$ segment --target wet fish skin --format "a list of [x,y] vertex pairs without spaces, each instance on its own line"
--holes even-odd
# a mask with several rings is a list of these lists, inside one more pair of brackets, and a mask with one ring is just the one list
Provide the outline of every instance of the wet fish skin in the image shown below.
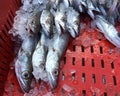
[[43,32],[41,35],[41,37],[37,45],[32,57],[32,60],[33,72],[32,72],[37,82],[39,79],[40,79],[47,82],[48,81],[46,72],[45,67],[45,65],[47,53],[48,50],[46,44],[45,46],[46,43],[45,42],[47,37],[45,37],[46,35],[45,36]]
[[95,21],[97,26],[105,36],[112,44],[119,48],[120,48],[120,38],[119,33],[114,26],[110,23],[103,17],[99,15],[96,16],[96,21]]
[[60,68],[59,67],[61,58],[63,54],[64,54],[68,44],[69,40],[70,36],[69,38],[69,33],[65,32],[67,33],[64,33],[60,35],[58,33],[56,34],[55,35],[53,46],[49,48],[49,49],[46,60],[46,64],[45,65],[47,66],[45,66],[48,76],[48,82],[50,85],[51,89],[53,89],[57,87],[58,81],[58,77]]
[[19,83],[21,88],[23,91],[24,92],[30,92],[28,91],[32,88],[30,86],[32,78],[32,69],[33,71],[32,66],[32,55],[36,45],[38,41],[38,37],[39,39],[38,35],[33,35],[35,36],[27,36],[29,37],[24,40],[23,41],[22,45],[19,51],[17,59],[15,65],[15,72]]
[[58,53],[55,52],[51,50],[49,50],[47,57],[46,66],[45,66],[47,73],[48,78],[48,82],[50,85],[51,89],[53,89],[57,87],[58,79],[59,63],[59,60]]
[[21,88],[23,91],[23,92],[27,92],[28,93],[30,91],[31,87],[30,88],[32,77],[32,73],[31,75],[32,71],[32,66],[30,65],[32,65],[30,61],[32,60],[30,60],[31,58],[30,54],[23,51],[25,50],[21,49],[19,52],[19,55],[17,60],[15,64],[15,70],[17,78]]

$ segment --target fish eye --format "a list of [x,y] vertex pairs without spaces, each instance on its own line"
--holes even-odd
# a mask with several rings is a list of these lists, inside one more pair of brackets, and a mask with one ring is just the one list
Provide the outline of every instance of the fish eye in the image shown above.
[[55,77],[56,76],[58,75],[58,71],[56,69],[54,72]]
[[29,79],[30,77],[29,72],[28,71],[24,71],[22,74],[22,78],[25,79]]

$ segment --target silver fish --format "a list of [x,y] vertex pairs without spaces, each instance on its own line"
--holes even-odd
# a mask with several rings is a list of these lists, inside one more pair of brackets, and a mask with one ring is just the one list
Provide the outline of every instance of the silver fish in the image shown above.
[[34,76],[37,81],[40,79],[44,81],[48,81],[47,76],[45,69],[45,65],[47,53],[48,49],[47,51],[47,46],[45,45],[46,43],[45,44],[46,38],[44,34],[43,32],[41,35],[41,37],[37,45],[32,57],[32,60],[33,72],[32,72]]
[[56,88],[58,83],[59,67],[60,61],[63,54],[64,54],[68,44],[69,40],[70,36],[69,38],[69,33],[65,32],[67,33],[64,33],[60,35],[58,33],[54,34],[54,39],[53,46],[49,47],[49,48],[46,60],[46,64],[45,65],[47,66],[45,66],[48,76],[48,82],[50,85],[52,89]]
[[119,48],[120,48],[120,34],[116,29],[114,26],[101,16],[99,15],[96,16],[96,21],[95,21],[97,26],[105,36],[112,44]]
[[34,10],[35,11],[31,13],[28,19],[27,26],[27,31],[31,34],[39,33],[40,31],[40,27],[41,29],[40,24],[40,23],[39,19],[41,14],[40,11]]
[[39,79],[40,79],[46,82],[48,82],[48,77],[47,73],[45,69],[46,57],[47,57],[48,49],[49,48],[52,46],[55,39],[55,36],[51,38],[48,38],[45,34],[45,32],[42,28],[41,32],[41,34],[42,32],[41,37],[33,54],[32,58],[33,72],[32,72],[37,82]]
[[19,52],[19,55],[17,60],[15,64],[15,70],[17,78],[21,88],[23,91],[23,92],[27,92],[28,93],[31,88],[30,86],[31,84],[32,76],[31,72],[32,74],[32,68],[31,59],[31,55],[29,53],[23,52],[25,51],[21,48]]
[[71,7],[70,6],[67,10],[67,22],[66,26],[67,24],[67,29],[71,36],[74,38],[78,36],[80,32],[80,14]]
[[40,22],[42,27],[45,32],[45,34],[49,37],[51,37],[53,33],[53,24],[54,20],[53,22],[53,16],[49,10],[43,10],[41,15]]
[[61,34],[62,34],[63,30],[66,30],[66,28],[67,17],[66,12],[66,6],[65,8],[64,4],[61,3],[58,7],[54,17],[55,17],[55,25],[58,33]]
[[35,35],[34,36],[26,38],[26,40],[23,40],[22,46],[21,47],[19,51],[17,60],[15,64],[15,71],[17,78],[22,90],[24,91],[22,92],[29,92],[30,88],[31,88],[30,86],[32,78],[32,55],[36,45],[38,41],[38,37],[39,36]]

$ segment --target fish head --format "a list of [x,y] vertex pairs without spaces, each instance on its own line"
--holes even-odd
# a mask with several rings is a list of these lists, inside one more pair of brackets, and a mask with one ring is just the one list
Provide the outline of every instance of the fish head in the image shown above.
[[50,85],[51,88],[53,89],[57,87],[58,79],[58,75],[59,73],[57,68],[52,69],[50,72],[49,70],[47,77],[48,75],[48,81]]
[[[53,89],[57,87],[58,82],[59,68],[59,59],[58,54],[54,53],[56,52],[51,52],[50,56],[48,53],[48,57],[50,58],[47,58],[46,65],[46,70],[48,78],[48,82],[50,85],[51,89]],[[51,55],[52,55],[52,56],[51,57]]]
[[[73,38],[74,38],[79,35],[80,29],[80,20],[79,13],[77,13],[73,8],[70,12],[70,9],[67,14],[67,18],[68,16],[67,21],[67,27],[68,31]],[[72,13],[71,14],[71,12],[72,12]]]
[[31,64],[29,64],[28,60],[29,62],[29,58],[25,57],[27,55],[23,53],[21,55],[19,51],[19,55],[17,60],[15,64],[15,70],[18,81],[21,88],[23,92],[27,92],[28,93],[29,92],[31,88],[32,74],[32,68]]
[[28,32],[33,34],[34,33],[38,33],[40,30],[40,26],[41,28],[39,19],[40,17],[40,12],[33,12],[29,18],[28,19],[27,28]]
[[29,92],[31,88],[32,74],[29,70],[22,71],[20,65],[18,69],[18,65],[15,66],[17,66],[16,69],[16,73],[18,81],[23,92],[27,92],[28,93]]
[[64,31],[66,28],[66,23],[67,19],[66,21],[67,18],[65,12],[57,12],[56,16],[55,17],[55,25],[57,29],[57,31],[60,35],[63,29]]
[[40,22],[43,29],[45,33],[48,37],[52,37],[51,36],[53,33],[53,15],[51,14],[52,13],[47,10],[43,10],[41,15]]
[[25,92],[29,92],[31,88],[31,82],[32,78],[31,80],[32,76],[30,71],[29,73],[29,70],[24,70],[26,71],[23,71],[20,78],[19,77],[19,81],[21,85],[22,90]]

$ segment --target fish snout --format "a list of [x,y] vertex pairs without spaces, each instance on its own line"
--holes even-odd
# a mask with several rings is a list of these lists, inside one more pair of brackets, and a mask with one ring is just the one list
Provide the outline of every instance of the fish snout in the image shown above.
[[58,71],[53,71],[55,72],[48,72],[48,82],[50,85],[51,89],[55,89],[57,87],[58,81]]
[[18,80],[21,87],[23,91],[23,92],[27,92],[28,93],[30,91],[31,87],[32,75],[28,72],[30,71],[24,71],[23,73],[22,71],[21,77],[18,77]]

